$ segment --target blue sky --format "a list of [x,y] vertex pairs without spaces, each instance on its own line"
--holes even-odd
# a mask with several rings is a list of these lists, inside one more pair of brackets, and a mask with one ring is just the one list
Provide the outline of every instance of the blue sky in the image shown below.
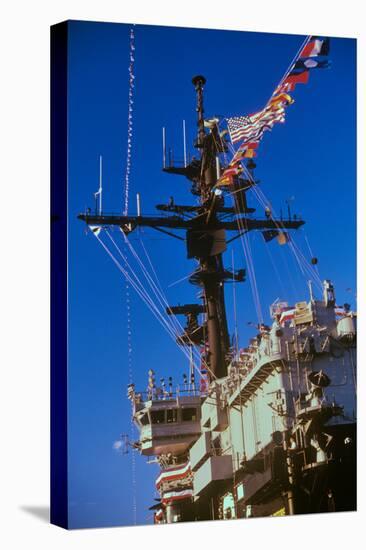
[[[136,454],[136,487],[131,482],[131,453],[123,455],[113,450],[113,443],[124,433],[130,433],[130,404],[125,396],[128,380],[125,288],[121,275],[93,236],[85,233],[85,226],[75,217],[88,206],[94,207],[93,193],[98,189],[99,154],[103,155],[105,212],[117,212],[122,210],[127,137],[129,39],[129,25],[71,21],[69,38],[69,500],[70,527],[92,527],[133,524],[132,497],[136,494],[138,524],[151,523],[151,514],[147,509],[153,502],[156,465],[147,465],[145,459]],[[248,114],[263,107],[304,39],[296,35],[169,28],[136,25],[134,129],[130,194],[130,213],[135,212],[135,193],[141,193],[143,214],[154,214],[154,204],[167,202],[172,194],[177,203],[191,204],[188,179],[161,173],[161,128],[167,127],[167,139],[177,158],[182,158],[182,118],[186,120],[190,151],[195,132],[195,93],[190,79],[196,74],[206,75],[205,114],[227,116]],[[331,40],[331,69],[311,71],[308,85],[298,85],[293,95],[295,103],[288,108],[286,122],[265,135],[259,149],[256,173],[261,188],[277,212],[286,209],[286,198],[295,197],[291,207],[308,222],[294,238],[309,260],[306,238],[318,260],[320,278],[331,278],[335,284],[338,303],[350,302],[355,307],[356,160],[355,155],[356,118],[355,95],[356,40],[335,38]],[[133,376],[138,389],[146,388],[148,368],[153,368],[159,377],[172,375],[178,383],[187,369],[186,359],[137,297],[132,295]],[[278,297],[291,303],[308,298],[306,282],[287,247],[279,247],[275,241],[265,245],[260,234],[252,233],[251,242],[261,303],[267,322],[269,305]],[[131,236],[137,248],[142,237],[171,304],[195,301],[196,289],[185,282],[168,287],[194,269],[194,262],[185,259],[185,245],[151,230],[144,230]],[[257,320],[248,281],[237,288],[237,310],[240,342],[243,347],[255,331],[247,324]],[[233,247],[236,267],[246,266],[242,251],[239,242]],[[233,328],[232,288],[227,287],[227,302],[231,332]],[[262,208],[251,194],[248,201],[262,215]],[[231,250],[225,254],[226,265],[231,265]]]

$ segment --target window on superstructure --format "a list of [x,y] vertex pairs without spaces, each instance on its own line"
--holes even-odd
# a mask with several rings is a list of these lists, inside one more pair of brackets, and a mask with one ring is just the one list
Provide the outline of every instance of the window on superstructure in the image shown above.
[[151,411],[151,420],[152,424],[156,424],[165,423],[165,411],[163,410],[158,410],[154,411]]
[[197,410],[194,408],[185,408],[183,409],[182,410],[182,421],[196,421],[197,419]]
[[178,413],[177,409],[168,409],[167,412],[167,423],[173,423],[177,422]]

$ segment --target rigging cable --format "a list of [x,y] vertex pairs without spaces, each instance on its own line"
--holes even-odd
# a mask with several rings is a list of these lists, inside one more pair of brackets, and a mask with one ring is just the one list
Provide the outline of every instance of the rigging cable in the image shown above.
[[[236,190],[233,193],[230,193],[235,211],[236,215],[236,219],[238,226],[241,244],[242,246],[245,258],[253,300],[256,311],[257,318],[259,323],[263,323],[263,318],[255,272],[250,245],[246,220],[244,218],[245,228],[243,222],[240,216],[239,197]],[[219,124],[218,127],[218,134],[224,154],[225,163],[227,163],[227,156],[225,150],[225,144],[219,130]],[[233,153],[233,148],[230,143],[228,145]]]
[[128,212],[129,200],[130,174],[131,170],[131,156],[133,132],[133,111],[135,79],[134,68],[135,42],[134,31],[131,27],[130,34],[130,43],[129,66],[129,86],[128,107],[127,140],[127,149],[126,166],[124,188],[124,206],[123,215],[127,216]]
[[[304,48],[307,45],[311,38],[311,35],[308,35],[298,50],[296,54],[289,65],[282,78],[276,88],[276,90],[279,88],[286,78],[291,70],[293,65]],[[267,106],[271,99],[274,94],[275,93],[273,93],[266,103],[266,107]]]
[[[310,276],[314,281],[317,286],[322,290],[321,280],[317,271],[309,265],[308,261],[299,247],[296,243],[293,237],[288,240],[289,247],[293,254],[304,277]],[[254,193],[263,207],[266,207],[269,202],[265,195],[261,189],[256,189],[254,186],[252,189]],[[282,224],[277,221],[277,219],[272,216],[272,212],[277,216],[273,208],[271,208],[271,218],[278,230],[282,232]],[[305,270],[307,273],[306,275]]]
[[[160,321],[173,336],[177,336],[177,333],[173,329],[167,320],[162,314],[153,300],[144,287],[139,277],[136,272],[131,266],[126,256],[122,252],[113,238],[106,230],[107,235],[112,242],[115,247],[122,258],[125,264],[126,268],[130,270],[130,276],[128,273],[123,267],[122,272],[125,276],[130,277],[133,282],[133,286],[145,303],[150,306],[150,309],[158,316]],[[148,279],[148,275],[145,275],[155,295],[156,293]],[[161,305],[162,305],[161,300],[159,300]],[[117,264],[119,262],[116,260]],[[134,279],[133,281],[132,276]]]
[[[126,244],[129,246],[130,250],[138,263],[149,285],[163,308],[163,311],[170,307],[166,296],[160,284],[157,274],[147,250],[141,239],[140,242],[141,244],[149,264],[157,282],[158,287],[154,282],[147,270],[141,259],[125,234],[123,234]],[[185,332],[176,315],[172,314],[168,316],[167,320],[171,325],[172,329],[175,333],[178,339],[180,336],[179,331]],[[192,340],[188,337],[188,340],[198,360],[201,361],[201,357]],[[216,379],[216,377],[206,363],[205,366],[212,376]]]
[[[117,267],[129,282],[134,289],[150,310],[159,322],[172,338],[174,342],[176,334],[173,333],[171,328],[168,324],[166,320],[153,302],[150,297],[144,289],[141,283],[136,275],[130,267],[127,260],[120,251],[120,253],[127,265],[130,269],[132,275],[136,278],[137,282],[133,279],[129,273],[124,269],[120,263],[106,245],[99,237],[96,233],[93,233],[96,237],[101,245],[105,250]],[[181,348],[183,352],[185,351]]]
[[[133,353],[132,342],[131,303],[129,285],[127,280],[125,279],[126,314],[127,322],[127,350],[128,372],[128,382],[130,386],[133,382]],[[131,471],[132,493],[132,502],[133,524],[137,526],[137,511],[136,470],[136,464],[135,449],[133,449],[131,455]],[[135,437],[135,427],[132,414],[130,420],[130,435],[133,440]]]
[[[179,334],[176,327],[172,324],[172,320],[168,321],[161,312],[148,293],[143,286],[139,278],[118,246],[107,230],[105,231],[125,263],[126,268],[130,270],[130,273],[124,268],[122,266],[105,244],[99,237],[97,233],[93,233],[115,264],[125,277],[156,318],[187,358],[190,359],[190,354],[185,349],[185,347],[180,345],[177,341],[180,335]],[[195,364],[194,366],[201,377],[203,377],[199,368]],[[206,365],[207,370],[211,373],[212,377],[217,378],[208,367]],[[161,299],[159,299],[159,300],[161,304]]]
[[[293,277],[286,258],[284,251],[281,246],[281,257],[286,269],[289,281],[292,287],[294,293],[294,297],[300,294],[299,290],[297,286]],[[261,206],[264,208],[268,205],[269,202],[262,191],[258,189],[252,188],[253,192]],[[288,242],[290,250],[295,257],[298,266],[305,279],[306,279],[303,266],[302,266],[294,248],[291,245],[292,241],[290,237]],[[277,219],[272,216],[272,212],[274,212],[273,207],[271,207],[271,219],[279,232],[283,230],[282,224],[277,221]],[[269,247],[267,247],[268,253],[269,251]],[[312,276],[312,274],[309,275]]]
[[[133,134],[133,103],[134,81],[135,77],[134,72],[134,54],[135,48],[133,27],[130,29],[129,66],[129,85],[128,108],[127,140],[126,166],[124,188],[124,208],[123,212],[126,217],[128,212],[129,192],[129,181],[131,169],[132,136]],[[129,384],[133,384],[132,353],[131,308],[129,281],[125,278],[125,291],[126,305],[127,327],[128,376]],[[133,524],[137,526],[137,501],[136,478],[136,462],[135,451],[132,449],[131,458],[131,470],[132,492],[132,502]],[[131,421],[130,432],[133,439],[135,435],[135,426],[131,414]]]
[[[249,232],[246,218],[244,218],[244,223],[241,217],[241,211],[239,203],[240,197],[235,190],[233,193],[230,192],[236,215],[236,219],[238,226],[240,238],[246,262],[252,294],[258,320],[259,323],[263,323],[263,315],[259,295],[253,259],[250,244],[248,233]],[[229,143],[229,146],[233,152],[233,147]]]
[[235,345],[235,351],[237,357],[239,353],[239,347],[238,326],[237,318],[236,291],[235,270],[234,250],[232,250],[232,270],[233,276],[232,280],[233,292],[233,299],[234,319],[234,323]]
[[263,318],[259,295],[254,266],[248,235],[248,227],[245,217],[243,222],[241,216],[241,212],[239,202],[239,195],[234,195],[232,198],[236,216],[240,237],[240,239],[242,246],[247,265],[248,272],[254,303],[256,309],[258,321],[259,323],[263,323]]
[[284,286],[283,281],[281,277],[272,254],[270,250],[270,247],[267,246],[267,243],[264,243],[264,247],[269,257],[272,266],[277,278],[282,296],[285,298],[287,292]]
[[[292,251],[298,263],[300,269],[305,277],[304,269],[308,270],[307,271],[321,289],[321,280],[317,269],[311,269],[306,259],[295,243],[289,239],[289,247]],[[306,45],[310,40],[312,36],[307,36],[297,52],[294,58],[291,62],[275,91],[279,88],[287,76],[291,69],[295,61],[298,57],[300,53]],[[266,199],[262,191],[258,190],[252,188],[258,199],[261,203],[261,199]],[[245,165],[242,163],[243,168],[247,173],[251,181],[255,183],[250,173],[247,169]],[[278,228],[281,229],[280,225],[276,221],[271,215],[273,221]],[[228,143],[230,150],[235,153],[234,147]],[[264,196],[260,198],[260,192]],[[271,98],[270,97],[266,105],[268,104]],[[219,132],[219,135],[222,142],[222,139]],[[271,97],[274,95],[272,93]],[[250,275],[250,268],[249,273]]]
[[[250,249],[250,244],[246,234],[248,230],[247,227],[244,233],[244,239],[240,238],[245,252],[244,242],[246,241],[247,254],[245,254],[248,266],[248,271],[254,300],[257,310],[258,317],[261,317],[260,305],[254,269],[254,265],[252,261],[252,257]],[[309,266],[303,255],[294,242],[289,239],[289,247],[292,251],[304,276],[305,276],[304,269],[308,270],[307,271],[317,284],[321,286],[321,281],[317,270],[312,270]],[[286,78],[298,56],[303,49],[310,40],[312,36],[308,35],[305,39],[285,72],[274,93],[279,88]],[[256,190],[253,185],[252,189],[260,202],[264,202],[266,199],[261,190]],[[250,180],[255,183],[250,173],[244,164],[245,163],[241,163]],[[282,229],[276,220],[271,215],[272,220],[279,229]],[[231,151],[235,153],[232,143],[228,144]],[[273,95],[273,93],[265,105],[267,106]],[[221,142],[223,141],[219,131],[219,135]],[[235,207],[237,202],[235,198],[234,204]],[[238,227],[240,224],[238,219],[238,221]],[[262,193],[262,198],[259,194]],[[237,210],[237,216],[239,213]]]
[[[309,251],[310,256],[313,260],[314,256],[312,250],[305,231],[303,230],[302,230],[304,237],[306,243]],[[320,279],[320,277],[319,270],[317,265],[315,265],[314,268]]]
[[[319,288],[322,289],[321,279],[316,271],[311,267],[310,267],[308,262],[304,255],[295,242],[293,238],[290,238],[288,242],[290,250],[291,250],[297,262],[299,267],[305,278],[306,278],[306,274],[303,270],[307,270],[307,275],[311,277]],[[260,204],[265,208],[269,202],[262,190],[253,186],[252,190]],[[276,214],[273,208],[271,208],[271,219],[279,231],[283,231],[282,223],[277,221],[277,220],[272,214]],[[255,183],[250,173],[244,164],[244,170],[252,183]]]
[[[288,244],[291,251],[305,280],[307,280],[309,276],[321,290],[321,281],[318,275],[310,266],[307,260],[299,248],[296,244],[293,235],[289,236]],[[253,191],[264,208],[268,203],[268,201],[265,196],[262,190],[258,190],[253,188]],[[283,228],[281,222],[278,222],[276,218],[271,215],[271,218],[275,225],[278,230],[282,232]],[[272,207],[272,212],[277,215]]]
[[[158,288],[149,274],[141,259],[138,255],[125,234],[123,234],[126,241],[133,255],[138,262],[150,286],[157,297],[165,312],[166,312],[166,308],[170,308],[166,295],[162,288],[150,256],[142,240],[140,238],[140,243],[146,256],[148,262],[157,282]],[[176,315],[172,314],[167,318],[178,339],[180,336],[179,332],[185,332],[184,329]],[[194,354],[195,354],[198,361],[202,363],[213,378],[217,378],[207,364],[202,358],[195,345],[186,333],[186,336]]]

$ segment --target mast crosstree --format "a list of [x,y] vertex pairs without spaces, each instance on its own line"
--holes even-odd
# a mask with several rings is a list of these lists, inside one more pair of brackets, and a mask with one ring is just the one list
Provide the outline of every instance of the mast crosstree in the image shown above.
[[[227,244],[244,233],[253,230],[297,229],[305,222],[290,216],[286,219],[276,220],[268,216],[263,219],[247,217],[256,210],[247,206],[246,193],[255,183],[250,180],[235,175],[231,189],[235,195],[235,208],[225,206],[223,192],[215,187],[223,169],[220,165],[219,155],[227,150],[226,144],[219,132],[216,121],[205,121],[203,92],[206,79],[202,76],[195,76],[192,81],[196,91],[197,137],[194,145],[199,150],[199,159],[194,158],[185,166],[164,166],[163,170],[168,173],[186,176],[192,183],[191,193],[199,196],[199,204],[195,206],[183,205],[175,205],[173,199],[166,205],[156,205],[158,210],[168,214],[164,216],[143,216],[140,211],[137,216],[125,215],[111,215],[89,211],[77,217],[92,226],[119,226],[126,235],[138,227],[149,227],[186,241],[188,258],[198,259],[199,266],[190,278],[190,282],[202,287],[203,305],[193,304],[182,306],[170,306],[167,310],[168,314],[184,314],[188,320],[185,332],[178,340],[183,345],[205,345],[209,351],[205,360],[213,377],[221,378],[227,375],[227,368],[230,361],[230,341],[225,307],[224,282],[231,281],[245,281],[245,270],[241,269],[234,272],[224,268],[223,255]],[[206,320],[203,326],[199,326],[197,316],[201,313],[205,314]],[[182,230],[186,232],[185,239],[169,230]],[[237,234],[227,240],[225,231],[232,231]]]

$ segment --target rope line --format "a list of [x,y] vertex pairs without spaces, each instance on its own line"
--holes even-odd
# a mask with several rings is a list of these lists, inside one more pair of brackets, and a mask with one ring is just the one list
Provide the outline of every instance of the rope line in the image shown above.
[[[158,321],[176,344],[183,354],[190,360],[190,354],[185,348],[185,347],[178,344],[177,339],[180,336],[176,326],[172,324],[172,320],[167,320],[144,288],[138,276],[131,266],[126,256],[122,252],[113,238],[109,233],[108,230],[105,230],[108,236],[122,258],[125,264],[127,269],[124,268],[105,244],[95,232],[94,234],[102,246],[115,264],[153,314]],[[194,363],[194,367],[202,379],[203,377],[201,370]],[[206,364],[206,368],[215,379],[216,377]],[[194,350],[198,354],[198,350]],[[200,362],[202,358],[199,356]],[[127,271],[128,268],[130,272]]]
[[134,68],[134,64],[135,60],[134,56],[135,48],[135,39],[133,30],[131,27],[130,34],[130,42],[129,65],[129,84],[128,107],[127,139],[127,149],[126,166],[124,186],[124,206],[123,215],[127,216],[128,212],[129,200],[130,174],[131,170],[131,157],[133,133],[133,111],[135,79]]
[[[127,351],[128,373],[128,380],[129,384],[133,384],[133,351],[132,342],[131,303],[129,285],[126,279],[125,280],[126,315],[127,321]],[[136,485],[137,481],[136,476],[136,459],[134,449],[131,454],[131,471],[132,493],[132,504],[133,524],[137,526],[137,496]],[[130,420],[130,436],[133,441],[135,438],[135,427],[132,414]]]
[[[253,299],[257,312],[258,319],[260,319],[261,315],[259,298],[250,246],[247,236],[248,228],[244,219],[244,223],[238,223],[238,227],[245,233],[240,238],[248,268],[248,273],[252,291]],[[322,290],[322,283],[318,271],[309,265],[308,261],[292,237],[290,237],[288,243],[291,251],[296,261],[300,271],[304,278],[310,277],[318,287]],[[251,189],[255,198],[264,209],[269,203],[269,202],[263,191],[256,186],[253,177],[242,160],[243,171],[245,175],[253,185]],[[282,223],[276,220],[277,216],[273,208],[271,206],[271,213],[270,217],[278,230],[283,231]],[[237,191],[228,191],[234,201],[235,211],[238,217],[240,213],[235,195]],[[296,295],[296,291],[287,262],[286,267],[293,289]],[[234,147],[228,142],[230,152],[235,153]]]
[[[129,39],[129,83],[128,106],[127,139],[126,165],[124,183],[124,199],[123,213],[126,217],[128,213],[129,195],[131,165],[132,144],[133,130],[133,111],[134,81],[135,77],[134,72],[134,53],[135,49],[134,36],[134,32],[131,27]],[[127,352],[128,374],[129,385],[133,382],[133,367],[132,362],[133,358],[132,341],[132,334],[130,290],[128,279],[125,277],[125,293],[126,305],[127,327]],[[135,451],[131,452],[131,472],[132,494],[132,508],[133,524],[137,526],[137,511],[136,470],[136,462]],[[132,415],[131,416],[130,435],[133,440],[135,436],[135,428]],[[101,244],[102,244],[97,234],[95,234]]]
[[[165,312],[166,312],[165,308],[170,308],[169,303],[165,294],[160,284],[157,274],[147,250],[142,241],[140,241],[145,254],[152,271],[157,281],[158,286],[157,286],[148,272],[141,259],[133,247],[125,234],[123,234],[125,241],[136,260],[140,266],[151,288],[157,297]],[[184,329],[176,315],[170,314],[168,318],[176,334],[178,338],[182,330],[184,333]],[[200,361],[202,361],[201,356],[190,338],[187,338],[192,348],[193,352]],[[217,378],[208,366],[206,362],[204,362],[205,367],[209,371],[213,378]]]
[[[301,52],[310,40],[312,35],[308,35],[298,50],[296,54],[289,65],[282,78],[277,86],[275,90],[277,90],[282,84],[288,75],[293,65],[297,60]],[[266,104],[266,106],[267,106],[271,99],[273,95],[273,92]]]
[[[321,280],[317,271],[309,265],[308,261],[292,237],[288,242],[290,250],[292,251],[299,265],[301,271],[305,276],[304,270],[306,270],[308,274],[314,281],[316,285],[322,289],[322,285]],[[252,190],[260,204],[265,208],[269,203],[269,202],[262,190],[253,185]],[[274,209],[271,207],[271,218],[274,223],[276,227],[279,231],[283,231],[282,223],[277,221],[277,215]],[[252,182],[255,183],[250,173],[244,165],[246,173]]]

